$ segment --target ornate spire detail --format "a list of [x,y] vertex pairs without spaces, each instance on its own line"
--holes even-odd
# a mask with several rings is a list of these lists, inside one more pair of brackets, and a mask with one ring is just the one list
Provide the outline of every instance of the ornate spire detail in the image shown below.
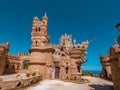
[[45,12],[45,17],[47,17],[47,12]]
[[76,45],[76,39],[74,39],[74,45]]
[[114,45],[118,45],[118,44],[115,38],[114,39]]
[[48,19],[47,14],[45,11],[45,16],[44,14],[43,18]]

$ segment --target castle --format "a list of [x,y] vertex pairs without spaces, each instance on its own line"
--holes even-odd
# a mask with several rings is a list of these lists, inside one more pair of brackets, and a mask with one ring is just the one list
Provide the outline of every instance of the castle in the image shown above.
[[0,45],[0,75],[9,74],[20,73],[33,72],[37,71],[41,74],[43,79],[63,79],[61,80],[68,79],[80,79],[82,74],[82,69],[81,65],[86,62],[86,53],[89,43],[89,41],[82,42],[82,44],[78,44],[77,45],[76,40],[72,40],[72,36],[66,34],[61,36],[60,43],[61,44],[55,45],[51,45],[49,42],[50,38],[48,34],[48,18],[46,14],[42,17],[42,20],[40,21],[37,16],[33,18],[31,36],[31,48],[29,49],[29,53],[23,53],[19,52],[18,55],[16,55],[8,54],[9,47],[9,43],[3,44]]

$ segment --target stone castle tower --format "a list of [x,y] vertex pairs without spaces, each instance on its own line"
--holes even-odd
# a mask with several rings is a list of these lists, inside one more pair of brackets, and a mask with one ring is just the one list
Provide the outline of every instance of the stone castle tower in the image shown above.
[[67,47],[71,47],[72,45],[72,35],[68,35],[66,34],[61,36],[60,44],[63,46]]
[[[31,39],[32,43],[31,48],[29,51],[30,51],[30,56],[31,56],[29,64],[30,64],[29,67],[30,70],[34,69],[32,70],[34,71],[35,69],[39,70],[42,75],[46,75],[47,77],[46,72],[48,71],[46,71],[47,69],[46,64],[50,62],[52,62],[53,58],[52,59],[52,54],[54,50],[49,43],[48,28],[48,19],[46,13],[45,14],[42,18],[42,21],[41,21],[36,17],[33,18],[32,30],[31,35]],[[43,78],[47,78],[45,77],[43,76]]]
[[48,45],[49,39],[48,32],[47,28],[48,30],[47,26],[48,28],[48,19],[45,13],[45,16],[42,17],[42,21],[41,21],[36,17],[33,18],[32,30],[31,37],[32,45],[32,49],[35,48],[42,48]]
[[102,78],[109,79],[113,78],[111,76],[111,70],[109,61],[109,57],[105,55],[101,55],[103,56],[100,56],[100,62],[102,66]]

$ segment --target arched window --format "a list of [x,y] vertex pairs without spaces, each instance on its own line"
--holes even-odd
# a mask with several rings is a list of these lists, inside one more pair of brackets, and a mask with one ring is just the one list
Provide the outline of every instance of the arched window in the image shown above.
[[81,46],[84,48],[85,48],[85,46]]
[[38,32],[40,32],[40,29],[38,29]]
[[40,27],[39,29],[38,27],[36,32],[40,33],[38,32],[40,32]]
[[68,66],[67,68],[66,66],[66,74],[68,74],[69,70]]
[[9,67],[8,63],[5,68],[8,69]]
[[13,63],[11,67],[13,69],[15,69],[15,67]]
[[35,41],[35,46],[39,45],[38,44],[38,41]]
[[80,74],[80,66],[78,64],[77,69],[77,70]]
[[21,68],[19,67],[21,66],[17,65],[17,69]]

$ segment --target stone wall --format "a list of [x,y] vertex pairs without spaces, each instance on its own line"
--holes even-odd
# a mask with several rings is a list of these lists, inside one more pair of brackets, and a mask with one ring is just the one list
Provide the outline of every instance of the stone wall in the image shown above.
[[0,90],[14,90],[18,88],[20,88],[31,85],[32,84],[39,82],[41,80],[41,76],[36,76],[28,78],[18,80],[16,79],[17,80],[5,81],[0,81]]

